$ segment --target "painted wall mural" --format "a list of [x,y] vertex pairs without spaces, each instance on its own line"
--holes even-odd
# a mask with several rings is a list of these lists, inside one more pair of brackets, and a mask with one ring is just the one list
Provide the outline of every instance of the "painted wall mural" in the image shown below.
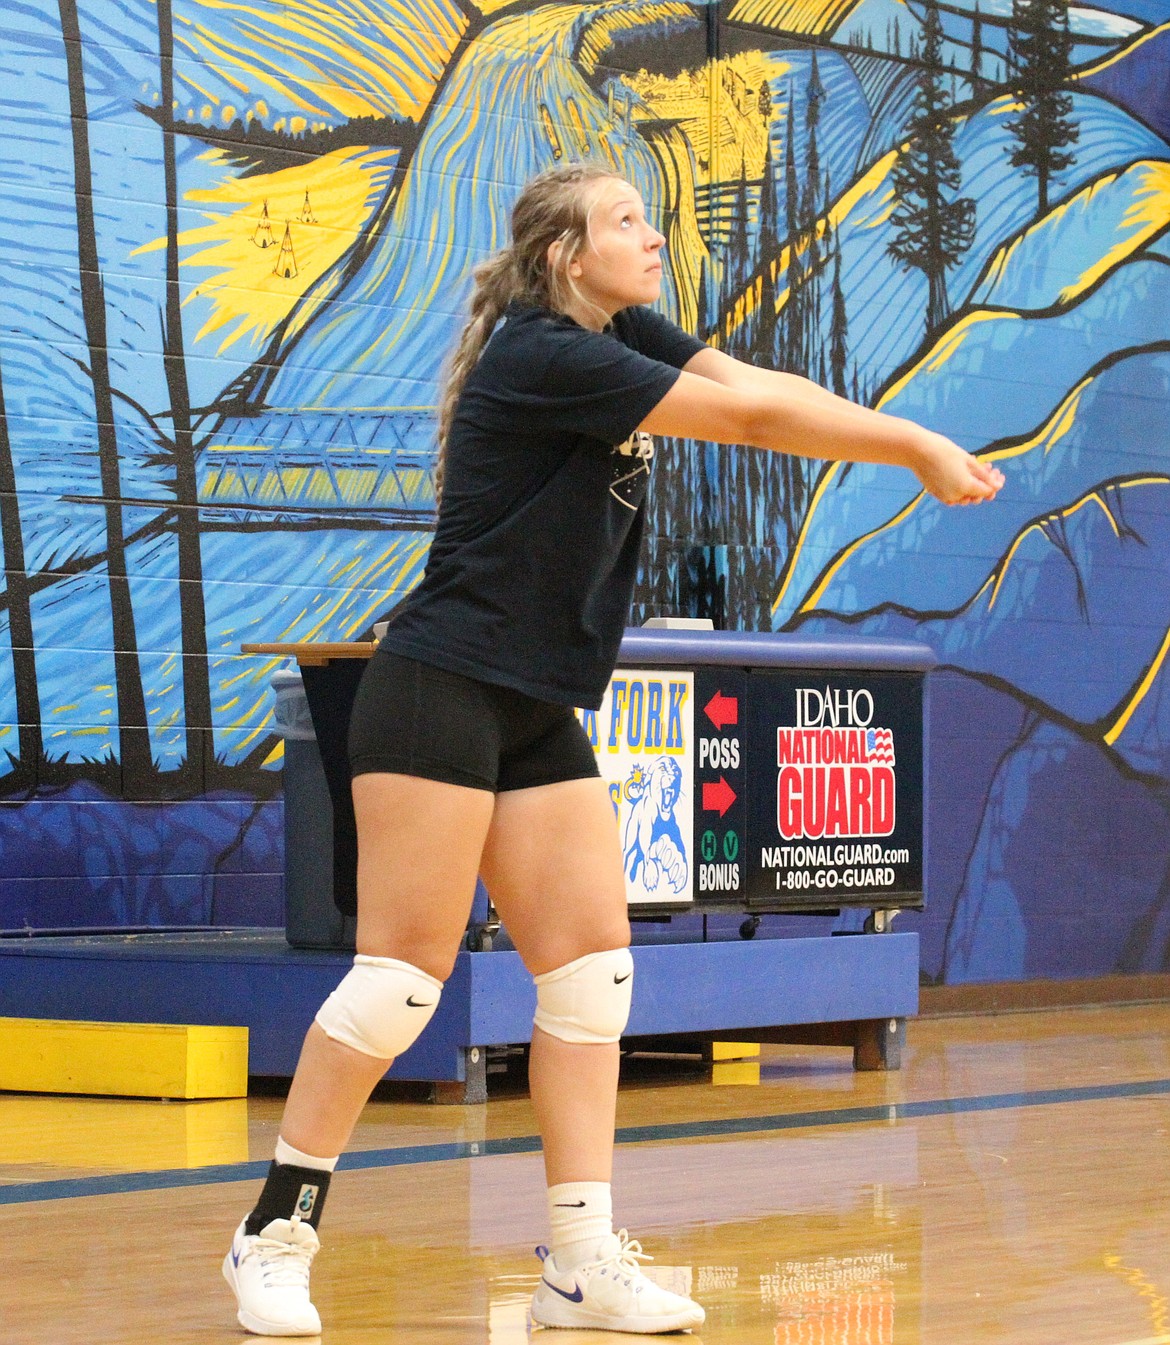
[[559,160],[600,156],[631,177],[669,239],[662,309],[720,347],[934,427],[999,463],[1009,482],[995,508],[944,512],[897,469],[823,464],[677,441],[661,445],[634,618],[681,610],[732,628],[910,637],[933,645],[930,909],[920,918],[925,976],[950,981],[1170,969],[1170,0],[753,0],[503,4],[487,0],[7,0],[0,18],[0,524],[7,580],[0,607],[0,929],[280,922],[280,741],[272,717],[271,663],[239,656],[241,641],[358,638],[421,577],[433,521],[434,402],[473,264],[503,242],[509,207],[524,179]]

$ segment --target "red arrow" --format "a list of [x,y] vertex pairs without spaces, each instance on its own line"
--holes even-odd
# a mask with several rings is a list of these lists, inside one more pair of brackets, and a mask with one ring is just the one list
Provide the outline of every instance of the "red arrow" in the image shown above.
[[716,728],[721,730],[725,725],[736,725],[738,721],[738,698],[725,696],[718,690],[704,708],[706,714]]
[[718,811],[721,819],[738,797],[722,775],[718,782],[704,782],[702,788],[702,810],[707,811]]

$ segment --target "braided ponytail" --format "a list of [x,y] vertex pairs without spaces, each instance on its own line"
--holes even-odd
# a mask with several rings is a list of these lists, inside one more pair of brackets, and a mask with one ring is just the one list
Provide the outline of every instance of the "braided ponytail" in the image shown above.
[[436,497],[441,493],[447,441],[457,401],[467,377],[476,363],[494,328],[517,290],[515,259],[511,248],[507,248],[475,267],[473,273],[474,286],[469,317],[449,361],[439,409],[439,457],[436,469]]
[[[565,288],[574,289],[567,268],[589,240],[589,215],[600,184],[617,176],[610,166],[584,162],[565,165],[540,174],[528,182],[512,210],[512,243],[473,269],[473,289],[468,320],[449,360],[439,406],[439,454],[435,475],[437,499],[441,494],[448,437],[462,389],[506,307],[514,301],[564,312]],[[551,271],[547,259],[551,244],[562,242],[558,266]]]

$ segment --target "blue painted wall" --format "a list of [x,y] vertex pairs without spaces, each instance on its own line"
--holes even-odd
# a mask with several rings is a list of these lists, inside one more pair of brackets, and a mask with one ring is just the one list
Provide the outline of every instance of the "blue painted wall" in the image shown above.
[[[1009,483],[994,508],[943,511],[897,469],[829,466],[679,442],[661,445],[634,621],[663,611],[710,614],[723,626],[925,639],[944,661],[933,695],[929,910],[921,918],[924,973],[948,982],[1164,969],[1170,964],[1166,837],[1170,731],[1165,662],[1170,643],[1170,0],[1119,0],[1073,11],[1056,92],[1070,140],[1049,172],[1019,160],[1024,73],[1007,6],[848,0],[506,6],[437,0],[379,0],[352,11],[307,0],[254,0],[229,8],[198,0],[8,0],[0,19],[0,516],[7,579],[0,619],[0,929],[280,922],[282,744],[271,719],[273,662],[239,656],[243,640],[351,639],[364,634],[420,577],[432,524],[433,406],[472,264],[502,242],[510,202],[531,172],[582,154],[606,157],[636,183],[670,239],[663,310],[732,353],[807,374],[853,397],[934,426],[999,464]],[[967,222],[947,244],[914,234],[914,157],[928,103],[954,166],[945,195]]]

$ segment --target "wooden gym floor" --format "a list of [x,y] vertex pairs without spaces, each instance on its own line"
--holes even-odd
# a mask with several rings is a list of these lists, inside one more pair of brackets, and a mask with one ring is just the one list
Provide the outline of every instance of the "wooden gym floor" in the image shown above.
[[[846,1050],[766,1047],[758,1070],[683,1062],[628,1060],[619,1101],[615,1211],[667,1275],[691,1286],[708,1311],[704,1345],[1130,1345],[1170,1341],[1170,1004],[912,1022],[901,1072],[854,1075]],[[7,1345],[235,1345],[246,1340],[218,1266],[234,1226],[249,1206],[276,1135],[281,1099],[163,1103],[0,1095],[0,1339]],[[375,1100],[367,1110],[330,1197],[314,1279],[325,1345],[515,1345],[528,1339],[525,1308],[539,1268],[531,1247],[545,1237],[541,1168],[522,1080],[496,1075],[487,1107],[437,1107],[421,1101]],[[598,1332],[556,1333],[547,1340],[586,1345],[632,1339]]]

